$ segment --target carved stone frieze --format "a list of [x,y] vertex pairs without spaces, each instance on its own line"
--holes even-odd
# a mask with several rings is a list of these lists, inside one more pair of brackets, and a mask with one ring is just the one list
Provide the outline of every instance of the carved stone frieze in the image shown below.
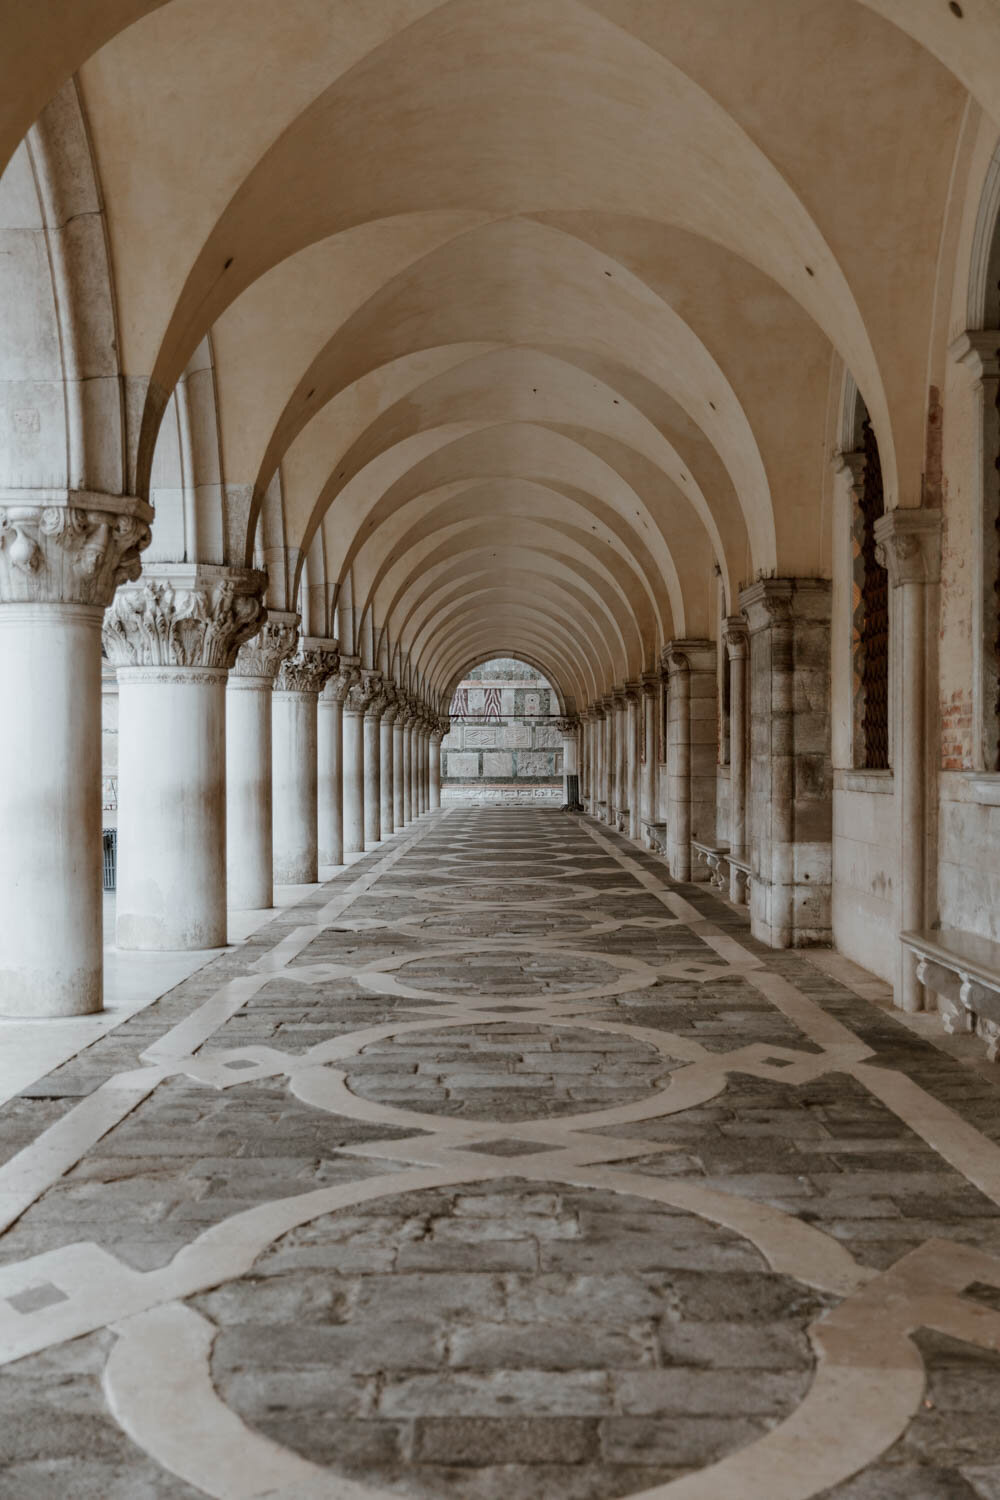
[[69,496],[81,503],[44,504],[31,501],[29,491],[22,497],[0,492],[0,603],[65,603],[107,607],[119,585],[138,579],[141,571],[140,553],[151,540],[152,508],[137,499],[85,493]]
[[294,652],[298,638],[298,615],[270,612],[267,619],[256,635],[239,648],[232,674],[238,677],[274,681],[282,662]]
[[240,647],[257,633],[265,616],[263,597],[267,584],[266,572],[201,565],[173,565],[163,567],[135,584],[120,588],[105,615],[103,634],[104,650],[111,664],[121,668],[140,667],[222,669],[232,668]]

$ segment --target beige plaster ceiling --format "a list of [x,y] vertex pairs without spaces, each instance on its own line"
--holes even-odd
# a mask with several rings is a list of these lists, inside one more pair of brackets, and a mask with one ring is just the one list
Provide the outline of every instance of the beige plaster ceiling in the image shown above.
[[268,562],[275,607],[302,607],[307,625],[442,700],[474,657],[520,649],[578,706],[652,666],[669,638],[713,636],[742,583],[758,575],[829,576],[831,553],[829,487],[845,368],[859,387],[877,429],[889,504],[918,505],[925,489],[931,388],[942,383],[961,206],[978,190],[1000,117],[1000,9],[993,0],[900,0],[490,0],[12,0],[0,22],[0,161],[6,159],[48,98],[76,71],[99,186],[117,317],[115,344],[131,422],[129,474],[158,507],[154,555]]

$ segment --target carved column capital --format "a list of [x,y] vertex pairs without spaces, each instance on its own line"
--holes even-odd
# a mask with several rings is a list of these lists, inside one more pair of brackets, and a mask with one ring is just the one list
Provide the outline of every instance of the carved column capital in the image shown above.
[[748,623],[748,630],[751,635],[775,625],[791,625],[794,587],[790,580],[784,579],[759,580],[740,593],[740,608]]
[[263,598],[267,585],[266,572],[195,564],[162,565],[136,583],[120,587],[106,613],[103,628],[103,645],[109,661],[118,668],[182,668],[220,670],[232,667],[239,648],[257,632],[265,615]]
[[236,678],[265,680],[273,683],[283,661],[294,652],[298,639],[299,616],[293,613],[268,611],[267,619],[256,635],[239,647],[232,673]]
[[395,723],[400,711],[400,700],[399,691],[395,684],[389,679],[384,679],[382,686],[383,702],[381,717],[381,723],[391,725]]
[[382,675],[369,669],[362,668],[350,689],[344,702],[344,714],[366,715],[373,700],[378,694]]
[[934,583],[940,579],[940,535],[941,511],[934,509],[911,509],[895,508],[875,521],[876,555],[878,562],[888,570],[890,583],[894,588],[905,584]]
[[661,673],[657,671],[643,673],[641,681],[641,692],[645,699],[653,698],[658,695],[661,685]]
[[714,671],[715,663],[715,646],[713,642],[703,638],[688,638],[669,641],[661,654],[661,668],[671,677],[683,673],[702,671]]
[[371,686],[372,694],[365,710],[365,716],[376,719],[380,721],[394,702],[394,696],[391,684],[384,679],[381,673],[371,673]]
[[141,571],[140,553],[151,541],[152,508],[138,499],[85,492],[62,492],[44,495],[31,491],[0,490],[0,603],[63,603],[107,607],[119,585],[138,579]]
[[565,737],[575,736],[579,723],[579,719],[574,716],[562,716],[552,721],[554,727],[559,733]]
[[354,660],[341,656],[336,668],[327,680],[323,690],[324,699],[343,706],[351,690],[360,680],[360,668]]
[[749,653],[749,628],[747,620],[741,615],[726,617],[723,627],[723,635],[730,659],[745,659]]
[[275,692],[304,693],[321,693],[329,677],[337,671],[340,660],[335,641],[309,637],[302,637],[294,654],[282,661],[274,685]]

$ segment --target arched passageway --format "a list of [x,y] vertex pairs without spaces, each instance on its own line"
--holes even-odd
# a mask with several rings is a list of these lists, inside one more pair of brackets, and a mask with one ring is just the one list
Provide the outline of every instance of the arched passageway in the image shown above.
[[[45,1374],[63,1342],[89,1338],[80,1381],[105,1368],[107,1463],[80,1492],[493,1495],[746,1497],[752,1466],[763,1495],[992,1500],[1000,1459],[973,1422],[946,1452],[921,1413],[961,1407],[933,1338],[995,1347],[992,1313],[962,1288],[992,1285],[997,1178],[991,1142],[1000,1009],[1000,27],[993,0],[507,0],[165,0],[12,1],[0,18],[0,929],[0,1121],[14,1152],[1,1172],[12,1348]],[[260,1327],[322,1309],[317,1365],[351,1370],[342,1393],[295,1406],[316,1382],[240,1365],[245,1286],[273,1276]],[[92,1202],[117,1202],[102,1152],[170,1157],[188,1124],[198,1158],[180,1170],[121,1169],[132,1237],[78,1233]],[[14,1494],[43,1495],[68,1458],[53,1435],[14,1458]],[[495,657],[526,663],[545,705],[497,677],[500,718],[466,699]],[[450,807],[463,778],[511,800],[528,788],[552,793],[552,811]],[[748,1280],[702,1320],[682,1273],[708,1269]],[[380,1212],[359,1187],[387,1172],[438,1198]],[[607,1090],[606,1130],[569,1130],[564,1111]],[[281,1217],[279,1204],[316,1192],[333,1225]],[[75,1297],[106,1278],[116,1294],[84,1328]],[[590,1344],[562,1282],[589,1271]],[[855,1337],[877,1314],[894,1381]],[[219,1415],[182,1454],[194,1391]],[[789,1432],[825,1456],[804,1479],[794,1469]],[[225,1431],[248,1467],[232,1480],[214,1442]],[[366,1302],[402,1309],[395,1339]],[[418,1133],[419,1098],[450,1123]],[[675,1103],[644,1113],[650,1079]],[[461,1317],[445,1283],[470,1274]],[[844,1444],[821,1413],[844,1404]],[[753,1449],[734,1480],[724,1454]],[[814,1395],[792,1416],[816,1357]]]

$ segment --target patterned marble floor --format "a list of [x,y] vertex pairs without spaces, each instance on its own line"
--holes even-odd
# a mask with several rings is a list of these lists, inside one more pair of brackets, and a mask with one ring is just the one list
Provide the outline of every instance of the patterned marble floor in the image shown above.
[[910,1031],[801,954],[773,954],[751,940],[742,918],[704,888],[666,882],[662,863],[591,821],[542,810],[450,808],[391,841],[0,1108],[0,1500],[159,1500],[163,1497],[470,1500],[1000,1500],[1000,1088]]

